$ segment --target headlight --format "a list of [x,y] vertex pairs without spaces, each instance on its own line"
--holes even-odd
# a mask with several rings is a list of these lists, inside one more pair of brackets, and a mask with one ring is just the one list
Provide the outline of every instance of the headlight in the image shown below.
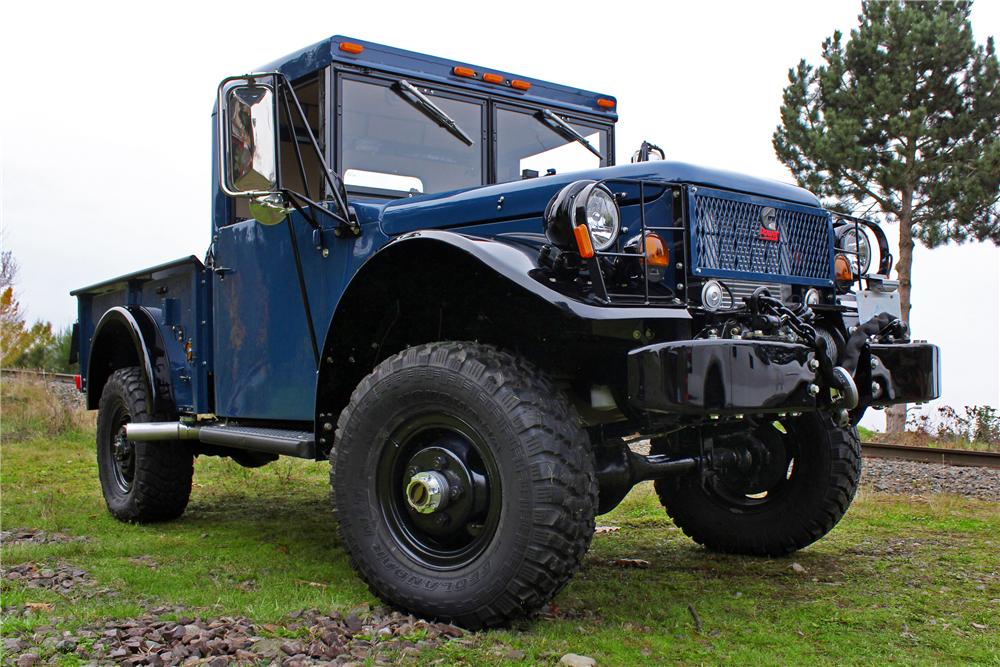
[[860,275],[867,274],[871,261],[871,246],[866,234],[861,230],[854,227],[850,226],[840,235],[839,242],[840,249],[849,253],[856,253],[856,259],[853,255],[849,257],[852,269],[860,268]]
[[556,194],[547,206],[544,215],[546,237],[557,247],[567,249],[575,247],[574,229],[581,225],[587,225],[594,250],[605,251],[614,244],[620,231],[620,211],[613,195],[606,187],[591,180],[582,180],[567,185]]
[[701,294],[701,302],[704,309],[711,311],[716,311],[722,306],[724,297],[724,289],[718,281],[710,280],[704,284]]
[[[583,222],[589,227],[595,250],[600,251],[607,250],[616,240],[619,230],[620,213],[613,195],[603,186],[595,186],[588,193],[584,191],[580,195],[588,195],[583,206],[585,207]],[[576,220],[577,224],[582,223],[578,212]]]

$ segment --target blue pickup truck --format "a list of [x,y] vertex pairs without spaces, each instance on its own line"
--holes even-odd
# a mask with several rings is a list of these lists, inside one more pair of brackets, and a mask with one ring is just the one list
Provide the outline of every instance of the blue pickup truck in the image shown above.
[[842,518],[856,491],[862,466],[856,424],[867,409],[939,396],[938,348],[911,338],[901,318],[889,247],[878,224],[825,209],[813,194],[791,185],[665,160],[662,149],[645,142],[626,165],[615,164],[615,97],[336,35],[248,74],[221,81],[214,110],[211,240],[203,259],[191,256],[78,289],[77,346],[87,406],[99,410],[96,447],[102,491],[111,514],[125,522],[177,519],[189,500],[196,456],[223,456],[252,468],[286,456],[329,461],[333,523],[358,573],[382,599],[413,612],[477,627],[498,625],[538,609],[568,582],[589,548],[597,516],[614,508],[635,484],[650,479],[673,522],[708,549],[741,554],[782,556],[818,540]]

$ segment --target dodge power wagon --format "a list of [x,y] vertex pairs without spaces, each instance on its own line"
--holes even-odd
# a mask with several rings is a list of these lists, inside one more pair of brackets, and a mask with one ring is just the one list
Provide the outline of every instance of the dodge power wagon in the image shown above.
[[635,484],[650,480],[672,522],[705,548],[729,553],[780,556],[825,536],[845,513],[858,487],[861,465],[856,425],[867,409],[939,396],[938,347],[912,339],[902,319],[887,239],[877,223],[826,209],[814,195],[798,187],[663,159],[663,150],[645,142],[625,165],[615,165],[616,98],[491,69],[335,36],[248,74],[222,80],[214,107],[211,241],[203,260],[191,256],[78,289],[77,345],[87,406],[99,410],[96,445],[101,486],[110,513],[124,522],[150,522],[179,518],[190,497],[195,456],[223,456],[251,468],[288,456],[330,462],[332,522],[360,577],[384,600],[408,611],[476,627],[499,625],[538,609],[567,584],[589,548],[597,516],[614,508]]

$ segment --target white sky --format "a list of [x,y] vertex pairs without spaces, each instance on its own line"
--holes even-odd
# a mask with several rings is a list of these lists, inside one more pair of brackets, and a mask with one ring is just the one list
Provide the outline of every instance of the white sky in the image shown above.
[[[210,237],[210,113],[216,84],[223,76],[245,72],[333,34],[342,34],[615,95],[619,101],[617,160],[623,164],[644,138],[666,148],[667,157],[788,181],[793,179],[775,157],[771,143],[788,69],[803,57],[817,64],[822,40],[839,27],[846,33],[856,26],[860,1],[589,3],[503,2],[491,7],[474,3],[238,1],[222,3],[52,2],[6,2],[0,34],[5,81],[0,108],[0,211],[5,246],[12,249],[21,266],[19,293],[30,317],[65,325],[76,319],[71,289],[188,254],[203,255]],[[913,327],[915,337],[929,339],[942,347],[944,402],[954,406],[1000,403],[1000,249],[976,244],[915,252]],[[973,7],[973,32],[981,44],[989,34],[1000,36],[1000,2],[981,0]],[[882,427],[882,413],[872,413],[864,423]]]

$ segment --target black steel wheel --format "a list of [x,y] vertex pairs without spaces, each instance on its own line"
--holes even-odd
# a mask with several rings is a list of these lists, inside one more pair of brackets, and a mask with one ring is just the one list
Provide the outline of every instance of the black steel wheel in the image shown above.
[[539,608],[566,584],[579,565],[593,535],[597,490],[588,438],[568,400],[535,368],[509,354],[475,343],[448,342],[416,346],[382,362],[356,389],[340,417],[331,462],[332,501],[342,541],[356,569],[376,595],[390,603],[423,616],[446,619],[474,628],[501,624]]
[[193,458],[190,448],[182,442],[134,443],[125,437],[125,425],[131,422],[151,421],[150,404],[141,369],[131,366],[114,372],[103,389],[99,405],[96,438],[98,469],[104,497],[110,513],[120,520],[130,522],[150,522],[168,520],[181,515],[186,507],[192,486]]
[[[838,427],[828,415],[815,413],[763,423],[753,431],[719,440],[722,446],[749,459],[752,464],[724,466],[703,476],[699,473],[658,480],[655,485],[660,501],[676,525],[697,542],[713,550],[729,553],[776,556],[785,555],[809,545],[829,532],[846,512],[857,490],[861,471],[860,441],[854,427]],[[652,453],[667,453],[669,447],[665,441],[653,440]]]

